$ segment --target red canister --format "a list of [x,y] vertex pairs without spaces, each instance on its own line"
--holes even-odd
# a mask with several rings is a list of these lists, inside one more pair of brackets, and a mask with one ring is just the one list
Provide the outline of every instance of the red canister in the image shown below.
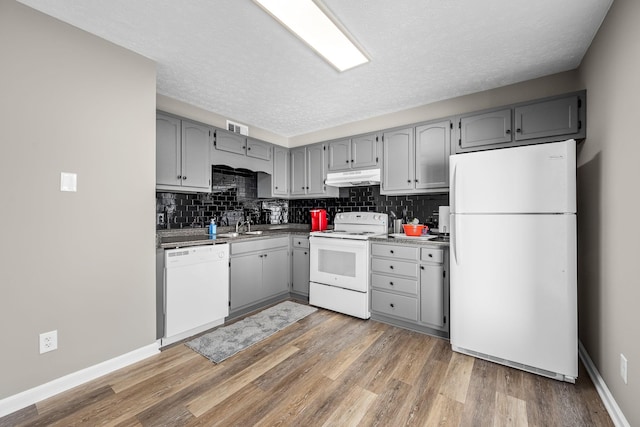
[[311,231],[323,231],[327,229],[327,215],[325,209],[310,209],[311,221]]

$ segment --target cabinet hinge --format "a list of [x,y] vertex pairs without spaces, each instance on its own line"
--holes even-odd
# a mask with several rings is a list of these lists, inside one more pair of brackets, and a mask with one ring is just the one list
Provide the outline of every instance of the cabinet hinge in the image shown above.
[[446,278],[446,271],[443,271],[443,278]]
[[458,128],[461,129],[461,119],[458,123]]
[[229,266],[230,268],[231,266],[231,262],[230,260],[228,264]]
[[582,106],[582,101],[579,97],[578,102],[578,108],[581,108]]
[[450,122],[450,129],[453,129],[453,124],[454,123]]
[[228,306],[231,307],[231,301],[229,301]]
[[379,159],[377,156],[376,159],[376,165],[379,161]]
[[376,138],[376,142],[380,141],[379,140],[377,135]]
[[447,322],[447,319],[446,314],[443,319],[444,320],[444,324],[448,323]]
[[326,147],[327,146],[323,145],[323,151],[326,151]]
[[578,122],[578,129],[580,130],[582,127],[582,123],[580,119]]

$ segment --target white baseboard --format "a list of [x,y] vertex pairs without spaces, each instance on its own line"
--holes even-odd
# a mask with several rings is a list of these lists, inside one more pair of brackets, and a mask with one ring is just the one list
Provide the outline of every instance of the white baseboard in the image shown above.
[[579,341],[579,355],[601,399],[615,426],[620,427],[630,427],[630,425],[608,388],[596,367],[588,354],[581,341]]
[[94,379],[142,360],[159,353],[159,342],[154,343],[90,367],[75,372],[41,385],[9,397],[0,400],[0,417],[2,417],[40,401]]

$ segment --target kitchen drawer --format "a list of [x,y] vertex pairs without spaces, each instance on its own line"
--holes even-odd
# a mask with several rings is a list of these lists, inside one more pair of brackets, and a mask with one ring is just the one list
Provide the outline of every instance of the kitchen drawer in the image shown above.
[[416,278],[418,273],[418,265],[414,262],[410,262],[390,259],[372,258],[371,263],[371,269],[375,272],[406,276]]
[[309,241],[308,237],[294,236],[292,239],[293,248],[309,248]]
[[418,280],[406,279],[397,277],[378,274],[372,274],[371,283],[372,287],[381,289],[394,291],[417,295],[418,284]]
[[422,247],[421,250],[421,261],[426,261],[436,263],[443,263],[443,250],[436,248],[426,248]]
[[405,319],[412,321],[418,321],[418,302],[417,298],[393,294],[391,293],[374,290],[372,292],[372,311]]
[[284,237],[265,238],[249,238],[249,239],[237,242],[232,242],[230,245],[230,251],[232,255],[235,255],[244,253],[268,250],[281,247],[288,247],[289,243],[289,236],[282,236]]
[[407,246],[398,246],[381,244],[377,244],[373,243],[371,247],[371,252],[372,256],[377,256],[393,258],[398,258],[410,260],[418,260],[418,252],[419,248],[415,247]]

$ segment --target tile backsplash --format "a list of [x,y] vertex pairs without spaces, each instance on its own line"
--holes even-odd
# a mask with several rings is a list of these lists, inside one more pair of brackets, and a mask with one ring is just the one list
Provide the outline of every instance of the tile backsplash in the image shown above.
[[381,195],[379,186],[354,187],[340,189],[340,197],[324,199],[296,199],[290,200],[272,199],[266,200],[257,198],[257,174],[251,171],[216,166],[212,167],[212,193],[189,194],[162,192],[156,192],[156,214],[164,214],[164,218],[171,228],[179,228],[205,224],[215,217],[219,225],[232,225],[243,216],[249,216],[253,223],[261,224],[270,223],[310,223],[309,209],[322,208],[327,210],[330,226],[337,213],[348,211],[362,211],[381,212],[389,214],[393,212],[400,218],[404,216],[409,219],[418,218],[421,223],[437,223],[438,205],[448,205],[448,193],[440,194],[396,196]]

